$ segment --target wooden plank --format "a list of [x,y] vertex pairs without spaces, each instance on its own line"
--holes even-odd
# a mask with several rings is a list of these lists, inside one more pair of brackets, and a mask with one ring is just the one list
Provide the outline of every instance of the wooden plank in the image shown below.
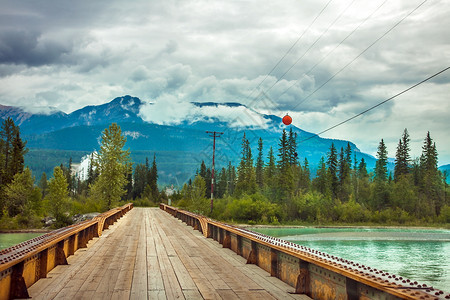
[[222,299],[240,299],[240,298],[233,290],[229,289],[225,290],[217,290],[218,293]]
[[114,287],[114,292],[123,291],[128,290],[130,293],[131,289],[132,281],[135,262],[135,257],[129,256],[125,256],[120,270],[118,276],[116,283]]
[[[147,288],[148,284],[147,279],[147,269],[146,260],[147,254],[145,236],[146,238],[146,230],[145,226],[139,226],[138,230],[139,234],[137,249],[134,267],[130,299],[147,299],[148,295],[147,296],[148,291]],[[140,209],[139,212],[143,212]]]
[[151,257],[147,257],[148,271],[148,290],[160,290],[164,289],[164,285],[162,275],[159,264],[159,259],[155,256],[149,256]]
[[111,300],[129,300],[130,298],[130,290],[116,290],[116,288],[113,292],[112,297],[111,295]]
[[177,277],[179,283],[183,291],[184,290],[196,290],[197,288],[193,280],[188,271],[178,256],[173,256],[175,257],[169,257],[170,262]]
[[[222,279],[232,288],[236,290],[243,290],[248,289],[247,284],[243,285],[242,282],[246,282],[250,277],[252,283],[250,288],[255,289],[263,287],[265,289],[272,295],[281,295],[279,299],[311,299],[305,295],[290,294],[296,290],[294,288],[274,277],[270,277],[268,273],[256,266],[246,264],[246,259],[238,255],[231,250],[224,248],[217,242],[211,239],[207,239],[197,231],[190,229],[193,228],[182,223],[183,227],[183,234],[186,238],[190,238],[197,244],[199,249],[208,248],[214,253],[218,255],[213,258],[211,258],[210,263],[214,265],[213,269],[221,273]],[[247,270],[247,268],[255,268],[257,272]],[[238,269],[235,271],[230,268],[230,264]],[[247,279],[243,281],[242,276],[245,276]],[[222,268],[220,265],[226,266]],[[229,275],[233,273],[233,277]]]
[[106,298],[111,298],[118,277],[120,272],[123,255],[126,247],[118,247],[116,251],[114,251],[115,255],[113,257],[110,263],[106,272],[102,278],[96,290],[96,294],[100,293],[104,293]]
[[[180,229],[179,223],[176,227],[175,234],[167,235],[167,238],[171,241],[172,246],[181,262],[183,263],[184,267],[191,277],[196,287],[197,291],[201,294],[202,298],[207,299],[222,299],[202,272],[197,266],[193,260],[186,252],[181,243],[179,242],[183,242],[176,237],[185,233],[179,229],[186,230],[183,225]],[[178,221],[178,220],[165,215],[165,213],[161,214],[158,211],[154,216],[159,220],[159,224],[166,222],[172,223],[171,226],[166,226],[164,230],[169,230],[166,228],[173,228]]]
[[204,274],[207,279],[216,290],[219,289],[228,289],[230,288],[220,276],[215,272],[217,270],[212,269],[208,263],[207,262],[206,263],[204,258],[200,257],[194,257],[193,259],[197,266],[200,271]]
[[192,258],[186,253],[184,249],[180,244],[174,243],[173,246],[177,253],[180,260],[183,264],[187,271],[191,277],[197,289],[204,299],[221,299],[220,295],[216,291],[214,288],[201,271],[196,265]]
[[174,299],[183,298],[182,289],[179,282],[171,263],[169,259],[169,253],[173,256],[177,255],[176,254],[166,236],[163,231],[159,229],[161,223],[154,216],[154,214],[151,214],[150,227],[152,231],[155,235],[154,236],[156,251],[159,263],[159,265],[167,298],[170,299]]
[[[183,294],[185,299],[188,300],[193,300],[202,299],[202,295],[200,293],[197,289],[194,289],[190,290],[183,290]],[[228,297],[227,299],[229,299]]]
[[236,295],[237,294],[239,298],[244,299],[252,299],[256,300],[265,299],[271,300],[272,299],[276,299],[278,298],[274,298],[271,294],[264,290],[249,290],[245,291],[236,291]]
[[[148,292],[148,299],[160,299],[162,300],[171,299],[166,296],[166,294],[165,290],[151,290],[149,291]],[[138,298],[137,298],[135,299],[140,299]],[[132,297],[131,299],[133,299]]]

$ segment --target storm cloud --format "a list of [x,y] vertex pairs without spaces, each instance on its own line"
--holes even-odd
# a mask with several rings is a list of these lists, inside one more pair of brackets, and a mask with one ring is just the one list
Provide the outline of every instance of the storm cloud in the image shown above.
[[[329,1],[205,1],[178,0],[160,1],[67,1],[5,1],[0,0],[0,104],[28,107],[30,112],[43,107],[53,107],[68,113],[84,106],[102,104],[118,96],[129,94],[154,103],[153,109],[159,109],[162,115],[171,113],[164,110],[164,101],[178,104],[173,120],[189,119],[200,113],[209,113],[226,120],[231,112],[222,107],[220,113],[194,109],[190,102],[239,102],[259,112],[281,115],[287,112],[294,117],[294,125],[311,132],[320,132],[404,90],[450,65],[450,2],[442,0],[431,1],[379,0],[370,2],[361,0]],[[411,138],[417,142],[411,146],[414,156],[420,155],[422,141],[428,130],[437,143],[441,164],[450,163],[449,114],[450,71],[444,73],[386,104],[346,124],[326,133],[326,137],[347,139],[356,143],[361,150],[373,154],[382,137],[387,144],[390,157],[395,155],[395,148],[404,128],[408,128]],[[158,122],[158,116],[147,110],[148,121]]]

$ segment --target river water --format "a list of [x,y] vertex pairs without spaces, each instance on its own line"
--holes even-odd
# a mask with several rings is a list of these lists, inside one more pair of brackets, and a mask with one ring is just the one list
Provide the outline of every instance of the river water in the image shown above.
[[449,292],[450,288],[450,230],[440,229],[395,229],[339,228],[264,228],[258,227],[251,230],[286,240],[333,255],[404,277]]
[[42,235],[44,233],[0,233],[0,250],[13,246],[27,240],[32,239],[35,237]]

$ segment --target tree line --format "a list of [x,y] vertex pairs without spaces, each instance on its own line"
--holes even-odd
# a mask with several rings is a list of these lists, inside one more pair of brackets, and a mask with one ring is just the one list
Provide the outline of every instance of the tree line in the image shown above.
[[[379,143],[375,169],[369,173],[364,159],[357,159],[349,143],[345,148],[337,149],[332,143],[327,154],[321,158],[316,173],[311,174],[307,158],[301,160],[298,155],[297,134],[291,130],[283,130],[276,150],[270,148],[265,158],[263,139],[259,139],[255,157],[244,132],[241,145],[241,156],[239,164],[235,166],[230,162],[216,173],[214,212],[210,215],[211,171],[202,161],[194,179],[186,183],[180,191],[171,197],[178,206],[219,219],[258,223],[287,223],[304,222],[327,223],[339,222],[348,223],[373,223],[420,224],[441,222],[450,223],[450,208],[445,177],[437,168],[438,156],[436,146],[429,132],[424,140],[421,157],[411,159],[409,134],[406,128],[399,141],[395,155],[395,165],[393,173],[388,172],[388,154],[383,139]],[[26,143],[20,136],[20,128],[9,118],[3,121],[0,132],[0,228],[6,229],[23,228],[40,228],[45,220],[54,219],[53,227],[64,226],[73,222],[73,215],[91,212],[103,212],[122,203],[132,201],[137,205],[156,205],[161,201],[167,201],[167,195],[158,189],[158,171],[155,155],[151,164],[148,158],[144,164],[132,164],[129,151],[124,149],[126,140],[117,124],[113,123],[102,132],[100,150],[90,155],[87,179],[83,181],[72,173],[72,161],[55,167],[50,180],[44,172],[36,186],[32,171],[24,166],[24,157],[27,152]]]
[[103,212],[134,199],[138,205],[157,205],[161,200],[167,197],[164,192],[159,192],[157,184],[158,174],[155,155],[151,167],[147,158],[146,164],[136,164],[133,173],[133,164],[130,159],[130,150],[124,150],[126,139],[122,134],[120,126],[114,123],[102,132],[100,150],[90,155],[87,179],[83,181],[74,175],[71,158],[67,166],[63,164],[55,167],[51,178],[47,180],[47,174],[43,173],[39,182],[35,185],[35,179],[30,169],[24,166],[24,157],[27,152],[26,143],[20,137],[20,130],[9,117],[3,121],[0,134],[0,229],[41,228],[46,221],[52,221],[52,227],[58,227],[65,226],[72,223],[76,215],[92,212]]
[[[222,168],[217,176],[214,197],[217,198],[212,216],[221,219],[257,223],[299,222],[300,221],[322,223],[338,222],[347,223],[384,223],[407,224],[450,222],[450,203],[448,199],[446,175],[438,170],[438,155],[435,143],[428,132],[423,144],[421,157],[415,159],[411,158],[409,133],[406,128],[399,140],[395,156],[395,165],[393,173],[388,171],[388,154],[383,138],[379,143],[374,171],[369,173],[364,158],[358,160],[349,143],[338,150],[332,142],[326,156],[322,156],[315,174],[311,174],[307,158],[300,161],[297,150],[297,134],[291,130],[283,130],[275,153],[271,146],[265,159],[263,153],[264,144],[261,137],[258,142],[256,158],[254,158],[250,144],[244,132],[241,145],[241,158],[238,167],[230,165]],[[209,214],[209,201],[211,178],[211,172],[203,161],[194,180],[185,184],[181,192],[179,206],[204,214]]]

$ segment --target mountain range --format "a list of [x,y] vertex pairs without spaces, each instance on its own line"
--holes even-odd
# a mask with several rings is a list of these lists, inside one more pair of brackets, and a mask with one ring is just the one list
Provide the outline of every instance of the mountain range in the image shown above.
[[152,103],[146,103],[135,97],[123,96],[101,105],[84,107],[69,114],[55,110],[44,113],[29,113],[24,108],[0,105],[0,119],[11,117],[20,128],[22,138],[27,141],[29,151],[24,160],[38,178],[45,171],[49,177],[54,167],[62,163],[67,164],[70,157],[75,164],[84,156],[99,148],[102,131],[114,122],[118,124],[127,138],[126,148],[130,149],[133,162],[144,163],[147,156],[151,160],[155,154],[158,167],[159,183],[163,185],[168,184],[181,185],[194,175],[203,159],[207,165],[211,166],[213,138],[206,131],[224,132],[216,141],[216,169],[227,166],[229,161],[237,167],[240,157],[241,143],[244,132],[249,142],[255,159],[257,152],[257,142],[261,136],[264,146],[263,150],[265,159],[271,146],[277,154],[279,140],[283,129],[291,129],[298,134],[298,153],[301,163],[307,158],[313,175],[321,156],[326,157],[332,142],[339,151],[349,143],[358,160],[364,157],[369,170],[374,167],[376,159],[372,156],[361,152],[352,142],[318,137],[306,139],[315,135],[292,125],[288,126],[283,125],[280,116],[261,114],[239,103],[190,103],[184,115],[177,107],[167,108],[175,113],[173,119],[169,114],[167,119],[154,118],[159,115]]

